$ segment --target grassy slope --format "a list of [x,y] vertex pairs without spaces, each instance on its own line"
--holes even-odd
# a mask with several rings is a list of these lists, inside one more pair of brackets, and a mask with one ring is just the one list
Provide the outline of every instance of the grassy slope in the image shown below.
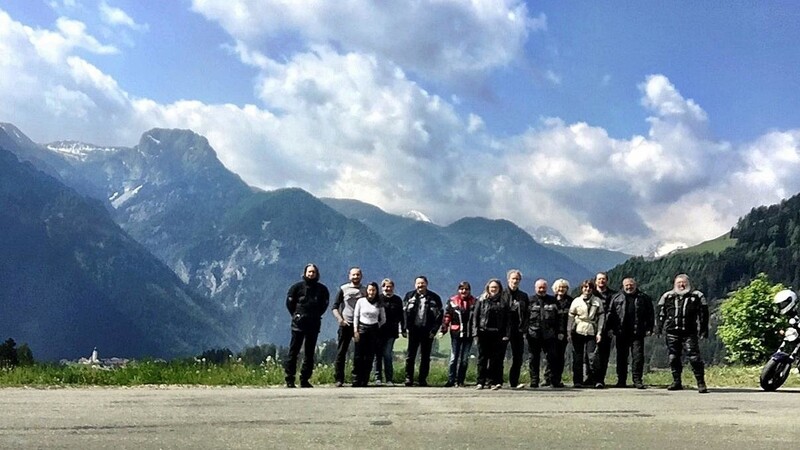
[[677,250],[673,254],[687,254],[692,253],[697,254],[709,252],[711,253],[718,254],[724,250],[735,245],[737,241],[735,238],[730,238],[728,233],[723,234],[723,235],[711,240],[703,242],[697,245],[683,249]]

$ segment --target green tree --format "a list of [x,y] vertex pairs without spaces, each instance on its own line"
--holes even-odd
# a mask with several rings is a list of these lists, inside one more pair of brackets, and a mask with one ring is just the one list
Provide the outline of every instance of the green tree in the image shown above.
[[31,366],[35,363],[32,351],[27,343],[23,343],[17,348],[17,352],[18,362],[20,366]]
[[16,342],[12,338],[8,338],[3,344],[0,344],[0,367],[17,366],[19,363],[16,346]]
[[781,283],[772,285],[766,274],[760,273],[750,284],[731,293],[720,307],[721,323],[717,330],[717,334],[727,348],[727,359],[731,362],[737,362],[747,364],[753,364],[763,362],[778,346],[781,339],[779,332],[785,324],[785,320],[772,302],[774,295],[785,288]]

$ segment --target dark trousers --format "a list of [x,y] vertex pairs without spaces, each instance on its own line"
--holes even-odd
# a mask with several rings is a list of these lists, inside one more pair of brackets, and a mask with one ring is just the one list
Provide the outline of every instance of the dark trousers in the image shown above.
[[565,354],[568,342],[565,335],[564,338],[560,340],[556,339],[555,346],[554,364],[547,361],[544,370],[544,380],[546,384],[557,386],[562,384],[563,373],[565,366]]
[[682,335],[666,334],[666,343],[669,356],[669,362],[674,381],[680,383],[683,366],[682,357],[684,349],[693,372],[698,382],[704,383],[704,363],[700,354],[698,338],[697,334],[687,335]]
[[[378,343],[374,367],[376,381],[380,381],[393,382],[394,375],[393,360],[394,355],[393,350],[396,337],[381,336],[378,341]],[[385,374],[385,379],[382,378]]]
[[477,383],[481,385],[489,384],[494,385],[503,383],[503,362],[505,355],[505,344],[500,333],[486,333],[478,336],[478,359],[477,364],[478,376]]
[[418,350],[420,353],[420,360],[419,371],[417,380],[419,385],[427,385],[427,378],[430,367],[430,358],[433,342],[433,338],[428,330],[420,328],[412,328],[408,334],[408,345],[405,369],[406,374],[405,379],[406,383],[413,383],[415,361]]
[[340,326],[338,330],[337,351],[334,367],[334,377],[336,382],[345,383],[345,373],[344,373],[347,355],[353,335],[353,325],[348,325],[346,326]]
[[359,340],[355,343],[354,360],[354,373],[353,386],[367,386],[369,380],[371,368],[375,357],[379,337],[378,334],[378,325],[369,327],[362,327],[359,333]]
[[451,334],[451,353],[449,363],[448,380],[448,384],[458,384],[463,385],[465,380],[470,354],[474,339],[472,337],[464,338],[456,336]]
[[631,357],[631,369],[633,384],[642,383],[643,379],[644,363],[644,337],[631,335],[619,335],[615,337],[617,354],[616,359],[617,367],[616,367],[618,383],[623,384],[627,383],[628,367],[628,358],[629,352]]
[[505,343],[510,344],[512,360],[509,372],[509,384],[513,387],[518,385],[519,383],[520,374],[523,361],[523,357],[525,341],[525,334],[521,333],[512,332],[509,341],[504,341],[504,348],[503,353],[505,358]]
[[573,351],[573,384],[582,384],[584,379],[583,366],[585,357],[588,361],[587,366],[586,380],[590,383],[596,383],[597,378],[595,374],[599,368],[596,338],[594,335],[586,336],[573,332],[571,336]]
[[288,358],[284,366],[286,381],[294,384],[297,365],[297,361],[301,348],[303,348],[304,354],[304,358],[301,370],[300,377],[301,381],[308,381],[313,373],[314,361],[318,331],[308,332],[296,330],[292,330]]
[[558,362],[556,361],[557,353],[557,339],[553,338],[544,339],[534,336],[528,335],[529,363],[530,384],[538,387],[540,378],[540,371],[541,353],[544,352],[548,367],[558,368]]
[[611,348],[612,350],[613,339],[611,333],[605,332],[600,343],[597,344],[597,365],[595,369],[593,369],[594,375],[594,383],[605,383],[605,379],[609,363]]

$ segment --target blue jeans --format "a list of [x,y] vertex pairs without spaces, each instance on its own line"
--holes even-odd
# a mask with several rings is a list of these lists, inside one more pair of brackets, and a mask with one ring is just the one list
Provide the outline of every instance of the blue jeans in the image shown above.
[[[394,337],[382,337],[379,342],[376,354],[374,366],[375,380],[381,380],[388,382],[393,381],[394,376],[393,363],[393,349],[396,338]],[[381,376],[385,374],[385,380]]]
[[451,333],[451,352],[449,364],[448,384],[453,384],[457,383],[463,385],[465,380],[470,354],[473,343],[473,338],[463,338],[455,336]]

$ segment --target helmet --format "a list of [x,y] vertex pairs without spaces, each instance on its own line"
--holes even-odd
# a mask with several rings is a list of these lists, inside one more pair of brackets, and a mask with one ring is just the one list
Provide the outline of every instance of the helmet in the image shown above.
[[786,314],[793,310],[797,302],[797,295],[792,290],[786,289],[777,293],[774,298],[773,303],[777,305],[780,309],[781,314]]

